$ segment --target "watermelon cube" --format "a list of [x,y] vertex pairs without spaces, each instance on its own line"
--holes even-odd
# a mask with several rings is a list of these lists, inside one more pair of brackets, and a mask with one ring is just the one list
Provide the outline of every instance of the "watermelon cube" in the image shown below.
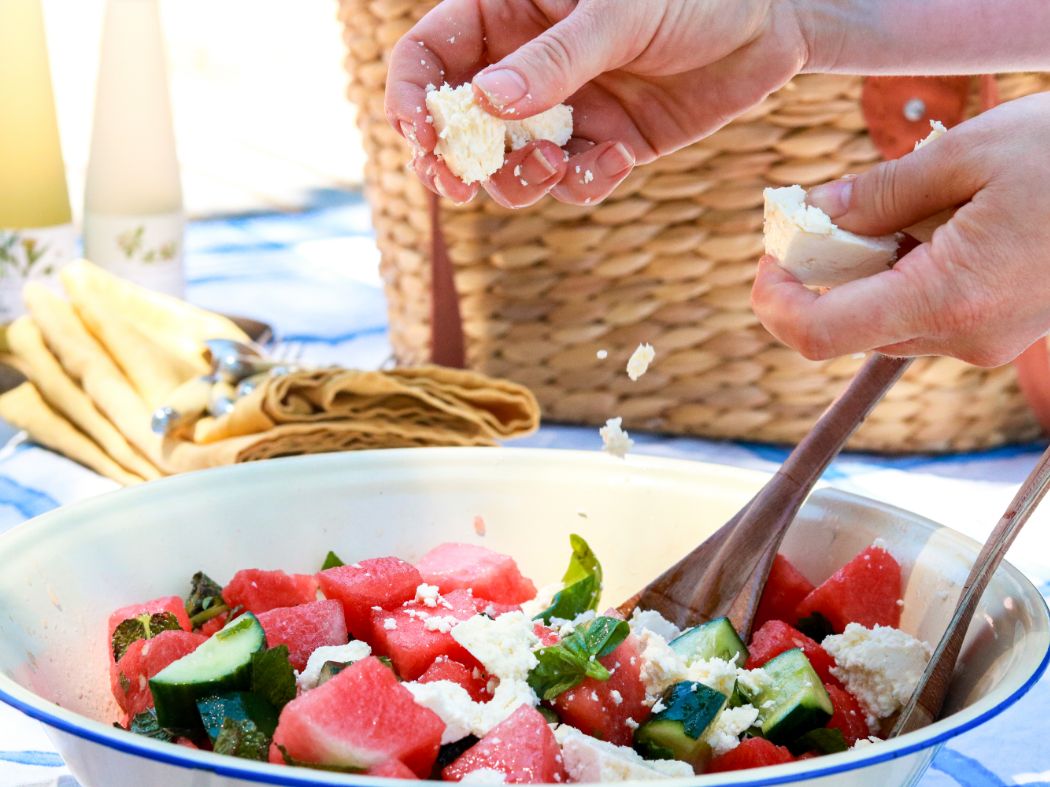
[[873,546],[864,550],[809,594],[799,605],[796,611],[797,620],[818,613],[828,620],[836,633],[841,633],[851,621],[869,628],[879,625],[897,628],[900,621],[902,580],[900,564],[884,548]]
[[209,637],[221,630],[229,620],[229,615],[225,612],[203,623],[198,629],[200,633],[207,637]]
[[417,588],[423,581],[419,571],[408,563],[392,556],[367,560],[322,571],[318,576],[321,588],[326,597],[339,600],[343,605],[347,628],[355,638],[371,642],[371,615],[374,607],[390,608],[415,598]]
[[870,733],[865,714],[858,701],[852,694],[840,685],[831,683],[825,683],[825,687],[834,709],[833,715],[826,727],[841,730],[847,746],[852,747],[858,740],[867,738]]
[[317,688],[301,695],[283,708],[273,740],[279,752],[281,747],[294,760],[315,764],[369,769],[397,759],[420,777],[428,776],[437,757],[445,724],[434,712],[416,703],[411,693],[399,683],[393,672],[375,657],[368,657],[351,665]]
[[762,738],[748,738],[730,751],[713,758],[704,773],[723,772],[789,763],[795,760],[788,749],[774,744]]
[[293,607],[280,608],[261,613],[257,617],[265,632],[267,643],[270,648],[283,644],[289,648],[289,661],[296,670],[303,671],[310,655],[317,647],[347,644],[348,636],[342,604],[335,600],[321,600]]
[[272,571],[255,569],[245,569],[237,572],[223,590],[223,599],[231,609],[240,607],[257,615],[272,609],[295,606],[317,600],[318,582],[312,575],[291,575],[279,570]]
[[406,680],[414,680],[420,676],[440,657],[448,657],[472,668],[479,664],[470,653],[452,637],[450,631],[457,622],[471,618],[477,614],[475,599],[468,590],[456,590],[444,595],[441,602],[435,607],[426,606],[423,602],[410,601],[388,611],[383,609],[372,611],[372,633],[370,641],[377,654],[390,657],[398,674]]
[[446,657],[439,657],[416,681],[422,683],[441,681],[450,681],[463,687],[475,702],[485,702],[492,698],[487,689],[487,679],[484,673],[476,668],[470,668],[459,662]]
[[194,651],[207,638],[199,634],[187,631],[164,631],[150,639],[133,642],[119,661],[111,665],[111,688],[118,705],[126,712],[129,719],[153,706],[153,700],[148,681],[173,662]]
[[835,659],[817,643],[791,626],[779,620],[773,620],[766,623],[754,633],[749,649],[749,657],[745,665],[746,669],[754,669],[762,666],[775,657],[789,650],[800,648],[823,682],[840,683],[831,673],[831,668],[835,666]]
[[437,585],[443,594],[457,589],[471,589],[476,597],[501,604],[516,605],[535,597],[536,589],[532,581],[523,576],[513,558],[477,545],[457,543],[443,543],[425,554],[416,564],[426,583]]
[[395,759],[386,761],[378,765],[368,769],[365,773],[370,776],[390,778],[419,780],[420,777],[400,761]]
[[560,636],[556,630],[537,621],[534,625],[534,632],[538,638],[541,646],[546,647],[556,644],[560,641]]
[[800,603],[815,588],[783,555],[777,554],[775,558],[755,615],[753,629],[757,629],[770,620],[780,620],[794,624],[796,620],[795,613]]
[[518,784],[567,782],[559,746],[544,717],[534,707],[522,705],[478,742],[446,767],[442,773],[443,780],[460,781],[469,773],[483,769],[504,773],[505,783]]
[[558,696],[554,701],[554,706],[562,720],[585,733],[616,745],[631,746],[633,739],[633,729],[648,717],[650,709],[645,703],[646,690],[641,677],[641,645],[635,635],[630,635],[611,653],[599,660],[612,673],[608,681],[601,681],[588,678],[574,688]]
[[108,625],[107,642],[111,640],[115,629],[126,620],[144,614],[152,614],[168,612],[175,616],[183,630],[189,631],[191,627],[183,599],[178,596],[165,596],[142,603],[126,606],[116,610],[109,616]]

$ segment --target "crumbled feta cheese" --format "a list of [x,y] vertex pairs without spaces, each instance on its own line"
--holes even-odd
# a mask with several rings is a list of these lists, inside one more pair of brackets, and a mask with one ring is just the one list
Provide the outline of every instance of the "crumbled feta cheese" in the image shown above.
[[929,135],[915,144],[914,150],[918,150],[928,144],[945,135],[948,131],[942,122],[930,119],[931,131]]
[[629,358],[626,369],[628,376],[632,381],[636,381],[646,373],[650,364],[655,356],[655,351],[652,345],[645,343],[641,343],[636,349]]
[[642,610],[635,608],[629,621],[632,632],[638,635],[643,631],[652,631],[669,642],[681,634],[681,630],[673,623],[665,618],[658,612],[654,610]]
[[464,775],[459,779],[460,783],[491,784],[506,784],[506,774],[501,771],[488,768],[480,768],[469,772]]
[[529,671],[539,663],[532,651],[538,643],[532,620],[521,612],[507,612],[493,619],[483,616],[476,616],[459,623],[451,632],[454,639],[471,653],[486,669],[492,675],[504,680],[525,679]]
[[603,450],[617,457],[624,458],[627,452],[633,447],[634,443],[626,431],[622,429],[622,417],[607,419],[606,425],[600,428],[599,432],[603,442]]
[[889,717],[903,706],[911,697],[932,654],[931,646],[895,628],[876,625],[872,630],[856,623],[849,623],[842,634],[827,636],[821,645],[836,660],[836,666],[831,669],[832,674],[844,683],[866,712],[869,727],[874,733],[879,727],[878,720]]
[[609,354],[607,350],[603,349],[599,349],[596,353],[596,359],[603,360],[607,359]]
[[397,621],[393,618],[385,618],[383,624],[385,630],[395,630],[397,627]]
[[[644,630],[638,635],[643,645],[641,675],[646,687],[648,699],[652,702],[673,684],[684,681],[698,682],[728,696],[732,694],[739,671],[735,663],[716,658],[695,661],[688,663],[670,647],[664,638],[652,630]],[[751,680],[761,680],[760,676]]]
[[440,595],[438,586],[428,584],[424,582],[417,587],[414,601],[423,603],[426,607],[435,607],[437,606]]
[[433,117],[438,139],[435,149],[436,155],[443,160],[452,172],[468,184],[486,180],[502,166],[504,159],[504,134],[503,121],[484,111],[475,101],[471,85],[467,83],[454,88],[447,84],[426,94],[426,102],[429,112]]
[[899,241],[898,235],[872,237],[853,234],[837,227],[826,213],[816,207],[805,204],[806,191],[800,186],[765,189],[765,223],[764,232],[766,253],[776,258],[781,266],[806,285],[831,287],[888,270],[896,260]]
[[584,175],[581,181],[585,184],[588,184],[594,180],[593,172],[589,169],[584,172]]
[[563,584],[559,582],[546,585],[540,588],[537,592],[535,598],[521,604],[521,609],[524,614],[532,620],[541,612],[549,607],[553,601],[554,596],[564,588]]
[[615,705],[619,705],[623,703],[623,697],[620,691],[614,689],[610,691],[610,697]]
[[652,713],[657,714],[665,710],[666,710],[667,706],[663,702],[662,698],[658,698],[652,707]]
[[882,742],[882,739],[876,736],[872,735],[865,738],[859,738],[851,748],[854,749],[862,748],[869,745]]
[[462,621],[454,616],[428,616],[424,621],[424,628],[429,631],[448,633]]
[[570,635],[580,626],[593,620],[597,617],[595,611],[591,610],[587,610],[571,620],[554,617],[550,618],[550,625],[557,630],[560,638],[564,638]]
[[737,671],[737,681],[744,691],[753,697],[772,686],[772,679],[765,670],[760,667],[752,670],[748,670],[740,668]]
[[704,733],[703,740],[709,744],[715,756],[723,754],[739,746],[739,736],[755,724],[759,716],[759,711],[748,703],[735,708],[724,708]]
[[442,744],[457,741],[470,734],[481,738],[523,705],[537,706],[540,700],[524,680],[502,680],[493,693],[492,699],[484,703],[475,703],[463,687],[451,681],[440,680],[426,683],[408,682],[401,684],[412,693],[416,703],[433,710],[447,726],[442,737]]
[[572,107],[563,104],[559,104],[543,112],[521,120],[506,122],[506,144],[512,150],[518,150],[530,141],[539,140],[551,141],[560,147],[565,145],[571,137],[573,128]]
[[326,662],[347,663],[355,662],[365,658],[371,654],[371,648],[367,643],[355,640],[343,645],[317,647],[310,655],[305,668],[297,677],[297,684],[302,691],[307,691],[316,687],[321,670]]
[[693,769],[689,764],[674,760],[646,760],[629,747],[619,746],[591,737],[568,725],[562,724],[553,733],[561,746],[566,770],[573,781],[589,783],[640,780],[652,780],[667,777],[688,777],[693,775]]

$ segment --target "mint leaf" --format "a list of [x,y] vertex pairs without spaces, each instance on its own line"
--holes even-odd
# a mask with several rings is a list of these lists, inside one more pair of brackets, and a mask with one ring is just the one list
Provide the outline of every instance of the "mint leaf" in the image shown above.
[[161,741],[170,742],[174,740],[175,736],[171,731],[160,726],[158,722],[155,710],[152,708],[134,716],[131,721],[128,730],[130,732]]
[[361,773],[365,771],[364,767],[337,765],[329,765],[298,760],[292,757],[284,746],[277,744],[279,750],[286,765],[293,766],[304,767],[324,771],[342,773]]
[[187,614],[191,618],[224,603],[222,596],[222,587],[203,572],[198,571],[191,579],[191,590],[185,602]]
[[270,742],[270,738],[257,728],[255,723],[247,719],[235,720],[231,718],[226,718],[223,723],[220,732],[213,745],[213,752],[252,760],[267,761]]
[[609,680],[610,672],[597,660],[611,652],[623,642],[630,630],[628,624],[624,621],[608,617],[598,617],[592,622],[581,627],[557,644],[536,651],[537,665],[529,672],[528,683],[542,700],[552,700],[561,694],[572,689],[588,677],[601,681]]
[[181,625],[175,615],[169,612],[147,613],[127,619],[120,623],[114,631],[111,641],[111,645],[115,661],[119,661],[133,643],[139,640],[148,640],[167,630],[182,630]]
[[788,745],[789,750],[797,756],[812,751],[828,754],[846,751],[848,748],[841,730],[830,728],[818,728],[806,733]]
[[287,645],[281,645],[275,648],[253,654],[251,690],[265,699],[279,711],[289,702],[296,698],[296,683],[294,671],[289,661],[289,651]]
[[336,567],[344,566],[345,564],[333,551],[329,551],[322,565],[321,571]]
[[550,606],[534,618],[548,624],[552,618],[571,620],[587,610],[596,610],[599,604],[602,587],[602,572],[601,565],[585,540],[576,534],[570,534],[570,542],[573,552],[569,565],[562,579],[564,587],[554,597]]

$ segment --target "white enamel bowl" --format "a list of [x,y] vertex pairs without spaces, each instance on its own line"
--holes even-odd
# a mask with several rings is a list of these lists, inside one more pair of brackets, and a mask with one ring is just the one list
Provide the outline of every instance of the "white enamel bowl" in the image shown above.
[[[195,786],[258,784],[388,784],[387,780],[256,764],[151,741],[110,727],[117,714],[109,693],[105,624],[108,613],[119,606],[161,595],[185,592],[189,576],[200,568],[221,582],[244,566],[313,572],[330,548],[348,560],[394,554],[411,560],[442,540],[477,542],[515,556],[525,573],[541,584],[559,579],[568,553],[567,534],[578,531],[591,543],[605,566],[607,603],[617,603],[694,545],[732,514],[765,480],[758,474],[696,463],[643,458],[621,461],[599,454],[517,449],[417,449],[284,459],[191,474],[107,495],[42,516],[0,537],[0,698],[47,724],[57,747],[84,787]],[[1045,668],[1050,638],[1047,609],[1037,590],[1015,569],[1005,564],[994,577],[975,619],[950,702],[949,718],[887,744],[784,766],[683,780],[690,785],[794,784],[836,787],[904,785],[916,782],[941,743],[1002,711],[1030,688]],[[783,550],[810,579],[823,578],[879,536],[908,570],[903,627],[927,641],[937,640],[978,546],[969,539],[909,513],[826,490],[814,495],[788,536]],[[478,537],[473,526],[475,516],[484,517],[488,533]]]

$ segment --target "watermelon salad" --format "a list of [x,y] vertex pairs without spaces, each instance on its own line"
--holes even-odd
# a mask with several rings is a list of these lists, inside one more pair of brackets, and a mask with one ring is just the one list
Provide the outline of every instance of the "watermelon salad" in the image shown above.
[[628,621],[613,611],[601,612],[602,565],[583,539],[573,535],[569,565],[561,583],[538,590],[510,557],[473,544],[442,543],[413,564],[389,555],[346,564],[331,552],[316,575],[246,568],[221,585],[201,572],[192,577],[188,596],[168,596],[115,610],[108,621],[111,690],[123,713],[117,727],[174,744],[283,765],[397,778],[498,783],[598,782],[683,776],[779,764],[872,744],[911,694],[930,655],[930,647],[898,629],[902,610],[900,565],[879,541],[815,586],[783,556],[777,557],[760,605],[753,634],[746,644],[726,617],[682,631],[653,610],[636,610]]

